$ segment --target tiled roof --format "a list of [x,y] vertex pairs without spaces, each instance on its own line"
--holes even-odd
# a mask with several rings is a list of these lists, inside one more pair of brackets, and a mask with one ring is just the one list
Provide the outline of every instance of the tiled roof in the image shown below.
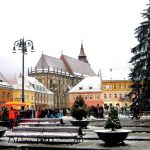
[[68,65],[74,75],[80,75],[89,76],[93,76],[97,75],[95,73],[90,66],[89,63],[84,62],[74,58],[64,55],[62,55],[61,58],[65,58],[61,60],[65,60],[64,64],[65,62],[67,63],[66,68],[67,66]]
[[93,76],[97,75],[95,73],[90,66],[89,63],[84,62],[79,60],[65,55],[61,55],[61,58],[60,59],[56,58],[46,55],[42,54],[42,55],[35,68],[39,69],[37,70],[44,69],[48,69],[48,65],[50,70],[56,69],[60,70],[58,71],[62,70],[62,72],[67,72],[74,76]]
[[49,69],[54,69],[54,68],[59,70],[63,69],[61,70],[63,71],[67,70],[64,64],[60,59],[56,58],[43,54],[42,55],[39,61],[36,66],[37,69],[42,69],[42,67],[47,68],[48,68],[49,65]]

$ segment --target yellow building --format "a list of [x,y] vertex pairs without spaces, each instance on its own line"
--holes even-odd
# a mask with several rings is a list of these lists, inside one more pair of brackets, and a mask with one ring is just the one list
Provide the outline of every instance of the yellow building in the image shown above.
[[7,102],[12,101],[13,97],[13,87],[10,85],[9,84],[1,72],[0,73],[0,112],[2,109],[2,104],[6,103]]
[[[24,102],[28,104],[26,107],[31,108],[33,108],[31,109],[35,108],[35,91],[33,87],[25,80],[24,89]],[[14,86],[13,97],[13,101],[17,101],[22,102],[22,80],[23,79],[19,78],[18,77],[17,82]],[[16,109],[20,109],[22,107],[18,106],[17,105]]]
[[102,83],[102,98],[105,105],[106,103],[109,107],[110,104],[114,106],[124,107],[125,105],[129,106],[131,104],[131,100],[129,99],[127,95],[128,95],[128,94],[131,90],[130,85],[131,87],[132,81],[128,80],[103,80]]
[[104,72],[102,72],[102,99],[104,103],[104,105],[110,106],[110,105],[119,107],[130,106],[131,102],[131,101],[127,95],[131,90],[130,85],[131,87],[132,82],[128,77],[128,72],[125,70],[115,70],[111,69]]
[[[29,77],[25,76],[24,81],[25,81],[24,86],[24,103],[26,103],[29,105],[25,106],[33,110],[37,110],[41,109],[42,110],[52,108],[54,108],[53,99],[53,93],[47,89],[44,85],[34,78],[33,77]],[[17,83],[14,85],[13,100],[16,101],[22,101],[22,79],[21,77],[17,79]]]

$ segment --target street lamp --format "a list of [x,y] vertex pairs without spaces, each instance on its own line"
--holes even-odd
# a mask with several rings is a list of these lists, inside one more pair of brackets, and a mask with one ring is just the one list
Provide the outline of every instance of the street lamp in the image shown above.
[[22,53],[22,103],[24,103],[24,54],[27,54],[27,48],[30,47],[31,47],[31,52],[34,52],[34,49],[33,42],[30,40],[25,41],[23,37],[22,39],[15,41],[13,49],[13,53],[16,53],[16,49],[20,50]]

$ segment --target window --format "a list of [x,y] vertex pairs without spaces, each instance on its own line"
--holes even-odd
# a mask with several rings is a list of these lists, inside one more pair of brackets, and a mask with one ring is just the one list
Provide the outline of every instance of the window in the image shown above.
[[112,96],[113,95],[109,94],[109,98],[112,98]]
[[89,98],[88,97],[87,95],[84,95],[84,98],[85,100]]
[[90,86],[89,89],[92,89],[92,86]]
[[120,95],[120,99],[122,99],[123,98],[121,93]]
[[5,96],[5,92],[3,90],[2,94],[2,98],[6,97]]
[[107,94],[104,94],[104,98],[107,98]]
[[7,95],[7,99],[11,98],[10,97],[10,93],[8,91]]
[[76,97],[75,95],[73,98],[74,102],[75,101]]
[[91,94],[89,97],[89,99],[92,99],[93,98]]
[[127,89],[127,85],[125,83],[124,88],[125,89]]
[[116,83],[114,86],[114,89],[116,89]]
[[96,100],[100,99],[100,95],[98,94],[96,94],[95,97]]
[[82,87],[79,87],[79,90],[82,90]]
[[120,84],[119,87],[120,90],[122,88]]
[[117,98],[117,94],[114,94],[114,98]]
[[53,88],[53,81],[54,80],[50,79],[50,88]]
[[29,95],[26,95],[26,100],[29,100]]
[[112,86],[110,85],[104,85],[104,89],[107,90],[113,89],[112,88]]

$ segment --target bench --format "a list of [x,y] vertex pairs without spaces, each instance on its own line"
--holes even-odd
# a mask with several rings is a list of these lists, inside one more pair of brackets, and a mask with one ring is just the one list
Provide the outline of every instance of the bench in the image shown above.
[[59,121],[63,118],[23,118],[25,119],[21,119],[20,122],[61,122]]
[[28,118],[27,119],[23,119],[16,125],[21,126],[57,126],[62,125],[62,126],[66,123],[64,123],[62,118],[56,118],[52,119],[51,117],[51,119],[47,118],[31,118],[33,119]]
[[141,111],[140,114],[142,116],[146,116],[146,117],[150,115],[150,111]]
[[20,138],[22,142],[23,140],[23,138],[28,139],[27,141],[35,139],[34,140],[38,143],[43,141],[47,142],[50,142],[50,139],[53,143],[55,139],[62,139],[60,140],[67,139],[73,139],[74,143],[77,142],[77,143],[82,141],[83,143],[83,136],[86,135],[82,133],[82,129],[79,127],[64,127],[60,126],[58,127],[17,127],[13,128],[12,132],[8,134],[7,134],[4,136],[9,138],[8,143],[9,143],[12,138],[14,142],[18,141]]

